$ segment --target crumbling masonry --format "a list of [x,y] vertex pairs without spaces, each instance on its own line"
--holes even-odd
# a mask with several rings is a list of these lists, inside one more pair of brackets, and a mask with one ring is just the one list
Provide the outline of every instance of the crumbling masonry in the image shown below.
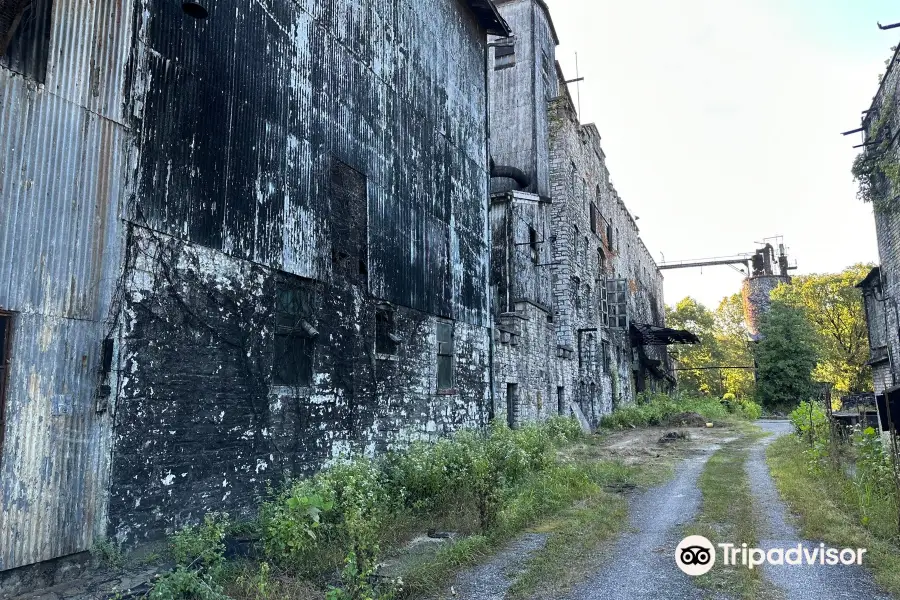
[[22,567],[84,552],[104,536],[129,545],[155,540],[213,510],[248,516],[267,485],[313,471],[351,452],[368,454],[503,419],[513,425],[573,411],[587,427],[639,392],[671,385],[666,352],[646,336],[663,326],[662,280],[627,209],[609,182],[597,128],[579,123],[555,62],[556,37],[546,6],[538,0],[468,1],[216,0],[204,21],[185,16],[179,3],[159,0],[38,0],[28,3],[0,0],[0,283],[0,580]]

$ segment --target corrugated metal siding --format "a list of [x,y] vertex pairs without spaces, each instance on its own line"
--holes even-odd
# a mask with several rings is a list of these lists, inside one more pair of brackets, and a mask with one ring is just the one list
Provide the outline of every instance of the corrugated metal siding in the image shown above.
[[132,11],[129,3],[111,0],[58,0],[54,1],[46,86],[0,67],[0,285],[0,307],[15,312],[4,445],[0,453],[0,571],[89,549],[93,533],[102,527],[108,456],[108,416],[95,410],[101,342],[107,332],[105,324],[121,261],[120,205],[122,201],[128,133],[123,125],[124,83],[131,36]]
[[7,413],[7,432],[0,474],[0,570],[74,553],[89,548],[101,505],[101,495],[105,488],[105,446],[100,441],[106,432],[106,419],[95,412],[93,398],[95,389],[99,342],[96,323],[21,313],[14,321]]
[[136,222],[231,255],[314,279],[330,278],[330,242],[327,231],[329,159],[333,156],[367,175],[371,242],[370,289],[380,297],[408,307],[477,324],[487,323],[487,249],[483,241],[487,228],[485,140],[484,36],[471,13],[460,5],[439,0],[388,3],[259,1],[216,4],[209,20],[186,23],[177,3],[145,1],[138,74],[142,123]]

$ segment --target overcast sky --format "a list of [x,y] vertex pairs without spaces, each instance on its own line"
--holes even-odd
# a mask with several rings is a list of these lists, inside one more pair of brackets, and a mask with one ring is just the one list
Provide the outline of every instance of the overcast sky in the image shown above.
[[[575,76],[575,52],[584,81],[581,85],[582,122],[598,124],[613,182],[631,212],[638,216],[642,237],[657,261],[702,258],[754,251],[761,239],[781,233],[800,273],[837,271],[856,262],[878,262],[871,207],[857,200],[850,170],[860,136],[841,137],[840,132],[859,127],[861,110],[867,109],[877,89],[877,79],[900,36],[900,29],[880,31],[875,24],[900,22],[900,4],[883,0],[547,0],[562,42],[557,55],[570,79]],[[743,276],[728,267],[666,271],[665,297],[669,305],[690,294],[713,308],[723,296],[739,291]]]

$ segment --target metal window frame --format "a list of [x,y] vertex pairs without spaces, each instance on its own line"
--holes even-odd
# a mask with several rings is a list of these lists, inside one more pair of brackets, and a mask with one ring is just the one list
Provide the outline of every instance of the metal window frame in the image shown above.
[[[450,364],[449,374],[450,378],[449,385],[442,388],[439,376],[439,365],[436,370],[436,388],[438,392],[444,392],[455,389],[456,382],[455,377],[455,322],[439,320],[435,325],[436,355],[436,361],[440,361],[442,357],[448,357]],[[449,340],[441,340],[441,328],[445,328],[449,333]]]
[[7,387],[11,356],[12,341],[14,328],[15,314],[11,312],[0,310],[0,318],[6,319],[6,329],[3,340],[3,344],[0,347],[0,464],[2,464],[3,454],[3,448],[5,436],[5,420],[7,401]]

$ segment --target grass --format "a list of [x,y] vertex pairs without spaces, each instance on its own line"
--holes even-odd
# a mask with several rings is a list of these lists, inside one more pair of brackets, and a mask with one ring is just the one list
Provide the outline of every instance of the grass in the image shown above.
[[549,534],[548,543],[527,562],[511,593],[518,598],[530,598],[537,587],[548,582],[563,584],[572,579],[599,543],[618,534],[627,522],[627,504],[620,492],[638,485],[652,484],[666,477],[669,471],[664,465],[641,466],[626,466],[619,462],[600,459],[598,455],[599,442],[592,438],[565,450],[560,456],[561,467],[530,479],[518,488],[505,505],[497,527],[486,535],[472,535],[446,547],[425,560],[414,563],[402,574],[405,597],[413,598],[443,587],[462,568],[474,565],[491,555],[515,537],[525,531]]
[[[693,523],[686,527],[685,535],[702,535],[715,544],[722,542],[745,543],[752,547],[758,545],[758,520],[753,508],[753,500],[748,477],[745,468],[748,450],[763,434],[756,429],[746,433],[739,439],[726,444],[709,459],[699,479],[699,487],[702,493],[702,503],[700,513]],[[717,563],[709,573],[696,578],[697,586],[739,598],[752,599],[765,597],[760,570],[750,570],[743,567],[727,566]]]
[[720,399],[707,397],[697,398],[689,397],[673,398],[663,394],[639,399],[635,404],[619,408],[602,420],[602,427],[610,429],[622,429],[638,427],[667,425],[679,415],[686,413],[695,413],[709,421],[720,421],[754,420],[760,416],[759,406],[749,401],[732,403],[730,410]]
[[534,527],[532,531],[549,535],[546,544],[528,560],[506,596],[512,599],[534,598],[541,593],[549,597],[558,597],[580,580],[595,562],[597,546],[621,533],[627,523],[627,501],[622,492],[639,487],[657,486],[672,475],[671,465],[660,462],[642,465],[625,465],[619,462],[596,460],[597,442],[579,445],[570,451],[580,461],[593,460],[592,477],[598,488],[593,495],[565,509]]
[[851,481],[841,471],[828,468],[811,469],[809,459],[805,451],[807,446],[795,436],[785,436],[770,444],[767,455],[769,465],[779,491],[794,513],[798,514],[802,534],[806,539],[821,540],[836,547],[868,548],[863,564],[872,570],[878,584],[893,595],[900,595],[900,543],[898,543],[896,506],[892,499],[885,497],[871,499],[863,506],[860,495]]

